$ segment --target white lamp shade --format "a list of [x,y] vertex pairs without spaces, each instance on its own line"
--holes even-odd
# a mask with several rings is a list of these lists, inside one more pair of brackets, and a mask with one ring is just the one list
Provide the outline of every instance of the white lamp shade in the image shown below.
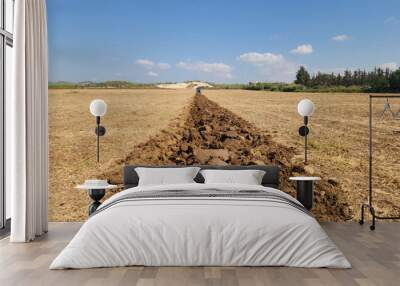
[[90,112],[95,116],[104,116],[106,113],[107,109],[107,105],[104,100],[98,99],[94,99],[90,104]]
[[306,117],[306,116],[310,116],[314,113],[315,107],[312,101],[308,99],[302,99],[298,104],[298,112],[301,116]]

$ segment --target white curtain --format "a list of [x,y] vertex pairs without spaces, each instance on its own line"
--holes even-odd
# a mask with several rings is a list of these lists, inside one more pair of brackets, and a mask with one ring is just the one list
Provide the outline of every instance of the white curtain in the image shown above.
[[28,242],[48,231],[48,225],[47,215],[48,195],[48,95],[47,31],[46,14],[46,5],[45,0],[16,0],[15,5],[14,36],[14,59],[15,63],[13,75],[13,92],[8,100],[6,115],[6,168],[8,168],[7,186],[11,188],[11,231],[10,242]]

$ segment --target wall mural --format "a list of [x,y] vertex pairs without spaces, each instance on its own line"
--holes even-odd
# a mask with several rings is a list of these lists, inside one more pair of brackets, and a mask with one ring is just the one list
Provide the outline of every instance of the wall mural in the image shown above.
[[[129,164],[164,165],[279,165],[281,169],[281,189],[295,197],[295,187],[288,177],[295,175],[311,175],[323,178],[315,184],[315,202],[312,212],[320,221],[335,221],[358,220],[360,213],[360,205],[367,199],[368,181],[368,94],[372,92],[387,92],[373,104],[374,132],[374,187],[376,191],[378,214],[400,214],[398,163],[400,123],[398,114],[400,99],[387,100],[385,96],[399,91],[400,73],[396,64],[381,66],[379,62],[369,62],[357,69],[320,73],[312,63],[302,66],[307,59],[293,57],[313,56],[312,44],[300,45],[290,50],[287,42],[288,55],[269,52],[271,44],[276,49],[283,44],[268,39],[264,44],[254,43],[254,49],[264,52],[245,52],[241,43],[230,51],[238,53],[229,59],[224,55],[220,57],[229,63],[200,60],[205,54],[196,49],[197,44],[189,45],[184,58],[195,58],[199,60],[177,60],[143,35],[141,40],[152,46],[152,50],[133,48],[141,45],[138,41],[122,40],[122,35],[113,35],[115,42],[96,40],[86,33],[102,29],[101,18],[108,13],[119,15],[121,21],[128,19],[120,7],[105,7],[93,12],[88,3],[80,4],[76,1],[48,1],[50,64],[49,103],[50,163],[49,217],[51,221],[81,221],[87,219],[87,210],[90,200],[85,192],[73,188],[87,179],[105,179],[122,186],[122,166]],[[306,98],[314,102],[316,109],[310,120],[308,164],[304,164],[304,140],[297,131],[304,121],[297,111],[297,102]],[[96,157],[96,120],[88,108],[93,99],[103,99],[107,105],[107,112],[101,119],[101,123],[106,129],[105,135],[100,138],[100,161]],[[100,26],[82,26],[82,31],[72,35],[72,29],[65,22],[81,23],[85,12],[92,11],[92,20]],[[350,36],[338,34],[318,41],[327,41],[334,44],[346,42]],[[160,45],[170,45],[169,52],[183,43],[176,40],[170,42],[160,33]],[[185,42],[196,39],[185,34],[186,27],[173,27],[187,36]],[[77,37],[79,41],[66,43],[63,39]],[[142,3],[139,7],[145,12],[151,9]],[[161,13],[156,11],[152,18],[160,20]],[[140,27],[155,28],[145,21]],[[107,197],[122,189],[108,191]],[[204,32],[208,31],[210,24],[205,23]],[[129,9],[133,4],[122,0]],[[189,27],[197,24],[187,19]]]

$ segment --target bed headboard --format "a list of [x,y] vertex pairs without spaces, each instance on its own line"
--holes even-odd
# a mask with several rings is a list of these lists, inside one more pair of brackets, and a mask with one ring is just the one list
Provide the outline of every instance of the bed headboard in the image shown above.
[[[230,170],[262,170],[266,172],[263,178],[262,183],[263,186],[279,189],[279,166],[273,166],[259,165],[243,166],[233,165],[221,166],[201,165],[197,167],[199,167],[202,169],[207,169]],[[135,187],[138,185],[139,178],[137,174],[134,169],[137,167],[143,167],[172,168],[177,168],[188,167],[186,166],[157,166],[135,165],[128,165],[123,167],[123,177],[124,189]],[[200,173],[194,179],[198,183],[204,183],[204,179]]]

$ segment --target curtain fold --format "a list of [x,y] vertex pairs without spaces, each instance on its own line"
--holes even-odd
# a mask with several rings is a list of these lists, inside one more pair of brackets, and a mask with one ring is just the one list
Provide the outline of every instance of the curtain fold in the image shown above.
[[10,169],[9,184],[7,184],[11,189],[11,231],[10,242],[28,242],[47,231],[48,225],[47,214],[48,194],[48,78],[46,5],[45,0],[21,0],[15,2],[14,39],[14,56],[15,62],[13,76],[13,93],[10,98],[6,98],[10,103],[11,108],[6,115],[6,123],[9,129],[6,133],[10,138],[7,148],[6,166]]

